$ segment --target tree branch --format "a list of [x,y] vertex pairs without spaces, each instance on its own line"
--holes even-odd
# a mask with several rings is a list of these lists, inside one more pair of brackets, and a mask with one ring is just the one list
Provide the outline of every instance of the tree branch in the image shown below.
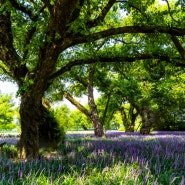
[[64,91],[64,97],[69,101],[82,112],[89,118],[91,117],[91,113],[82,105],[70,95],[70,93],[66,91]]
[[86,88],[87,86],[87,82],[85,82],[85,80],[76,74],[71,71],[70,73],[74,79],[80,83]]
[[[72,61],[68,63],[59,70],[52,74],[51,75],[49,78],[51,80],[61,75],[66,72],[71,70],[72,67],[81,65],[86,64],[90,64],[98,62],[104,63],[119,62],[133,62],[138,60],[153,59],[159,59],[161,60],[170,62],[170,58],[169,57],[165,55],[155,54],[143,54],[139,55],[131,57],[111,57],[113,58],[107,57],[100,57],[95,59],[93,58],[88,59],[84,59]],[[180,64],[184,66],[185,66],[185,64]]]
[[26,14],[30,17],[30,19],[34,21],[34,17],[36,16],[33,16],[32,11],[26,8],[18,3],[17,2],[16,0],[11,0],[10,2],[15,9],[20,11]]
[[164,26],[123,26],[125,27],[121,27],[109,29],[95,33],[93,33],[90,35],[76,35],[72,38],[72,42],[71,45],[73,45],[88,42],[89,40],[93,41],[104,38],[120,34],[129,33],[144,33],[148,34],[151,33],[155,33],[159,32],[160,33],[164,33],[179,36],[184,36],[185,34],[185,28],[179,28]]
[[109,0],[109,1],[103,9],[97,18],[88,22],[87,23],[87,27],[90,28],[97,26],[100,22],[102,22],[109,11],[116,1],[117,0]]
[[2,70],[4,74],[6,74],[12,78],[13,78],[12,74],[8,71],[2,66],[0,66],[0,70]]
[[[23,60],[25,60],[28,53],[28,49],[27,46],[30,42],[33,36],[37,29],[36,30],[36,26],[33,26],[32,28],[28,30],[24,43],[24,46],[25,50],[23,56]],[[34,22],[38,21],[39,15],[39,14],[43,12],[43,11],[46,7],[46,5],[44,5],[33,18],[32,20],[34,20]]]
[[69,22],[71,23],[72,22],[79,17],[79,16],[81,9],[82,5],[83,6],[85,0],[79,0],[79,5],[77,6],[76,7],[72,13],[71,17]]
[[185,61],[185,50],[182,46],[178,39],[175,35],[172,35],[172,40],[180,54]]
[[166,2],[168,7],[168,11],[170,15],[170,16],[172,19],[174,21],[178,23],[181,23],[175,19],[174,18],[171,12],[170,4],[169,4],[168,0],[162,0]]
[[148,22],[149,20],[149,19],[148,15],[139,8],[133,4],[127,1],[125,2],[132,8],[139,12],[141,12],[139,13],[145,17]]
[[22,77],[24,77],[27,72],[27,70],[26,65],[20,62],[21,60],[14,47],[13,42],[13,37],[11,27],[10,13],[8,11],[6,14],[0,13],[0,53],[0,59],[7,67],[12,74],[11,76],[13,76],[14,80],[20,85],[22,82]]

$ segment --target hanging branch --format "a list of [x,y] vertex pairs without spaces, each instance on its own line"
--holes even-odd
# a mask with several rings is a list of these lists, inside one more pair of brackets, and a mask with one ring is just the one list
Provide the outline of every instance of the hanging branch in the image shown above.
[[111,57],[113,58],[105,57],[99,57],[96,59],[94,58],[77,60],[71,61],[64,66],[60,69],[54,73],[48,78],[53,79],[68,71],[70,71],[72,67],[77,66],[84,64],[89,64],[96,63],[97,61],[101,63],[119,62],[133,62],[137,60],[152,59],[159,59],[170,62],[170,58],[167,56],[165,55],[161,56],[163,55],[152,54],[154,55],[148,54],[150,55],[142,54],[141,55],[130,57]]
[[168,0],[162,0],[165,1],[167,3],[168,9],[169,14],[173,21],[177,22],[179,25],[180,22],[176,20],[173,16],[171,12],[170,4],[169,4]]

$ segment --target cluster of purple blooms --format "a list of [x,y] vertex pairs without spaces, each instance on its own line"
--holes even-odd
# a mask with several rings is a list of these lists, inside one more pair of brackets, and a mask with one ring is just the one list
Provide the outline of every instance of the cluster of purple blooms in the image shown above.
[[[64,182],[66,173],[72,176],[77,173],[81,177],[85,178],[92,174],[94,169],[101,173],[102,179],[107,168],[110,169],[116,166],[125,166],[127,167],[132,166],[132,168],[129,175],[132,180],[133,177],[133,184],[144,184],[148,185],[151,184],[156,185],[158,184],[185,185],[185,132],[153,132],[147,136],[140,135],[139,133],[130,133],[110,131],[106,132],[107,138],[103,138],[101,139],[93,137],[92,133],[90,134],[67,134],[67,138],[64,144],[61,144],[60,150],[55,155],[51,155],[48,157],[43,157],[40,159],[28,161],[22,161],[16,162],[2,156],[0,156],[0,182],[8,184],[18,182],[22,183],[28,181],[44,174],[44,177],[47,177],[50,184],[55,184],[54,181],[60,177],[60,181],[58,180],[56,184]],[[18,137],[0,137],[0,143],[5,141],[12,145],[16,144]]]

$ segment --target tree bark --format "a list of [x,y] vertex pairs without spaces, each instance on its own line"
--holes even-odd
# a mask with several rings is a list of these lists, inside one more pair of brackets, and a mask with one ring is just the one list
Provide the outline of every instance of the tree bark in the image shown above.
[[39,109],[41,104],[41,102],[34,102],[31,96],[30,99],[27,95],[26,97],[22,97],[22,99],[20,107],[21,127],[21,133],[20,140],[18,144],[18,149],[19,157],[22,158],[28,158],[26,159],[33,158],[37,158],[39,154],[39,123],[41,120],[41,113]]
[[149,106],[150,105],[147,104],[143,105],[141,111],[140,109],[140,114],[142,121],[142,125],[140,131],[140,133],[144,135],[149,134],[150,134],[150,132],[152,125],[157,125],[159,121],[158,118],[158,117],[155,112],[151,111]]
[[94,135],[100,137],[102,137],[104,135],[103,126],[100,121],[98,114],[98,111],[94,100],[93,87],[93,77],[95,69],[95,64],[91,64],[90,66],[89,73],[87,89],[88,97],[88,104],[90,108],[91,112],[91,119],[93,123],[94,129]]
[[47,108],[43,106],[42,101],[42,99],[37,101],[30,95],[31,96],[26,96],[22,97],[21,105],[20,105],[21,127],[21,133],[20,140],[18,143],[18,150],[19,158],[28,158],[26,159],[37,158],[39,155],[39,149],[45,147],[51,147],[56,149],[58,145],[58,143],[65,138],[61,138],[61,131],[58,124]]
[[[135,122],[138,115],[138,114],[137,110],[133,107],[134,106],[130,104],[129,114],[130,120],[130,125],[129,130],[130,132],[134,132]],[[134,110],[136,110],[136,113],[134,113]]]
[[138,114],[137,110],[135,114],[134,112],[135,108],[134,109],[133,105],[130,104],[129,110],[128,112],[128,116],[126,113],[123,107],[122,107],[119,109],[122,116],[123,124],[125,128],[125,132],[134,132],[135,122],[136,119],[138,115]]

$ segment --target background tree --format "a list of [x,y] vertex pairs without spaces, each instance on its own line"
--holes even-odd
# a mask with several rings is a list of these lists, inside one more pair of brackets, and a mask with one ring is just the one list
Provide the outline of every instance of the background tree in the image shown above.
[[85,114],[78,110],[75,110],[71,112],[71,117],[73,124],[71,128],[75,130],[83,130],[81,129],[85,130],[88,130],[93,128],[92,125],[92,123],[91,122]]
[[55,118],[59,124],[59,125],[61,128],[65,128],[65,130],[70,129],[72,127],[73,123],[72,119],[71,118],[71,112],[69,108],[65,105],[60,105],[62,106],[57,106],[59,107],[55,108],[52,110]]
[[15,110],[14,105],[12,98],[12,95],[4,94],[6,95],[4,95],[0,93],[0,130],[10,130],[16,128],[17,125],[14,122],[14,114]]

